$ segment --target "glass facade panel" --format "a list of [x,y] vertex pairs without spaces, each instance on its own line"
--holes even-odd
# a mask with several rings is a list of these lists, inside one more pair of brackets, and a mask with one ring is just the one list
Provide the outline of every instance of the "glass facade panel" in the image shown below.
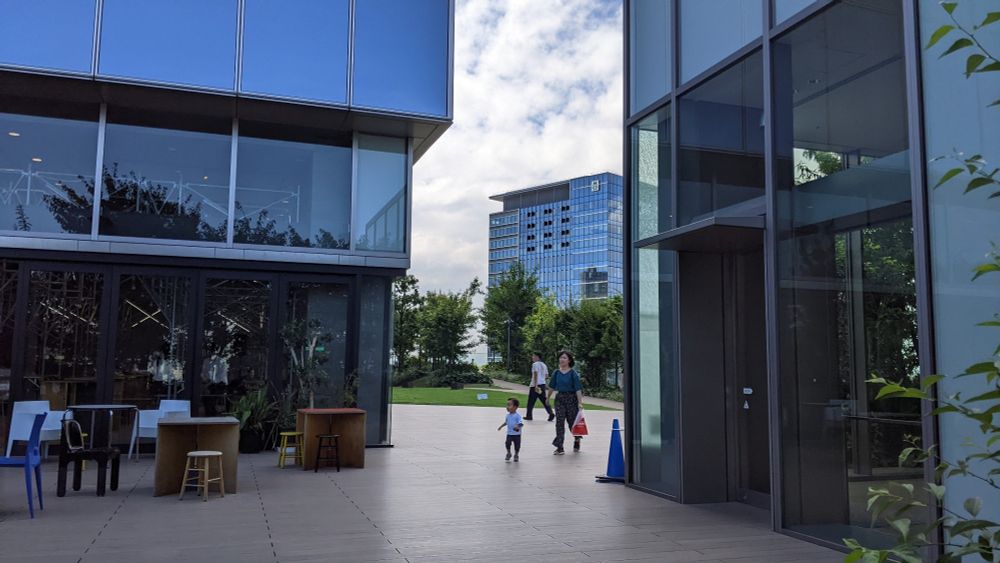
[[403,252],[405,248],[407,204],[407,156],[405,139],[364,135],[358,135],[357,172],[357,200],[355,204],[358,229],[356,233],[356,250]]
[[915,279],[901,4],[880,2],[879,6],[839,4],[782,38],[774,47],[775,116],[779,294],[778,311],[784,527],[833,542],[852,536],[868,546],[894,544],[894,535],[873,524],[866,508],[868,487],[889,480],[919,484],[923,475],[920,466],[899,466],[897,459],[907,440],[921,437],[920,402],[910,399],[875,399],[878,387],[865,382],[875,375],[913,385],[918,377]]
[[230,90],[234,89],[236,59],[238,0],[174,0],[168,1],[103,0],[99,68],[99,74]]
[[764,130],[762,56],[757,52],[685,95],[679,101],[678,227],[713,215],[736,216],[756,216],[764,213]]
[[391,377],[389,362],[390,323],[388,318],[390,299],[389,291],[391,283],[387,278],[377,277],[363,277],[359,289],[360,308],[359,359],[356,381],[356,406],[366,410],[371,421],[367,427],[366,444],[382,444],[389,443],[389,400]]
[[763,23],[762,0],[679,0],[679,59],[681,83],[688,81],[761,36]]
[[816,0],[774,0],[774,18],[775,24],[779,24],[783,22],[816,2]]
[[161,399],[179,399],[189,381],[191,322],[190,278],[184,277],[123,274],[119,281],[115,354],[113,402],[136,405],[140,409],[157,409]]
[[29,232],[89,234],[91,230],[98,129],[95,110],[93,121],[4,113],[0,113],[0,230]]
[[304,406],[313,405],[318,408],[355,406],[356,400],[356,378],[347,374],[348,326],[348,314],[350,303],[349,285],[340,283],[313,283],[298,282],[289,284],[287,299],[288,317],[280,331],[286,359],[283,381],[287,389],[298,395],[297,403]]
[[671,55],[672,35],[672,4],[670,0],[634,0],[630,5],[629,23],[630,39],[629,53],[630,69],[630,112],[634,114],[663,96],[670,91],[672,82],[672,59]]
[[244,11],[241,91],[339,103],[347,102],[347,81],[350,1],[346,0],[299,0],[294,5],[268,0],[247,0]]
[[[972,177],[962,174],[936,189],[926,191],[929,205],[936,372],[952,376],[964,372],[967,367],[993,355],[997,342],[996,328],[975,326],[1000,311],[1000,276],[993,274],[971,280],[973,268],[988,261],[986,257],[993,249],[991,241],[997,242],[997,227],[1000,223],[1000,199],[987,197],[995,190],[989,186],[964,194],[964,188]],[[953,158],[938,159],[959,151],[967,155],[980,154],[992,169],[1000,162],[1000,107],[985,107],[1000,96],[1000,75],[994,72],[977,73],[965,79],[966,59],[973,51],[960,51],[957,55],[938,57],[957,37],[950,36],[921,56],[928,186],[935,186],[947,170],[959,165]],[[962,458],[972,452],[964,444],[966,437],[981,435],[978,426],[960,416],[947,414],[937,418],[942,458],[952,460]],[[964,500],[972,497],[995,498],[996,491],[973,477],[952,476],[947,481],[945,508],[962,513]],[[937,27],[954,23],[936,0],[920,0],[919,7],[921,45],[926,45]],[[939,395],[972,397],[988,391],[981,379],[948,377],[937,386]],[[981,22],[987,13],[985,2],[959,2],[954,17],[968,29]],[[994,55],[1000,51],[1000,37],[995,24],[976,35],[981,44]],[[980,517],[996,521],[1000,517],[1000,502],[986,502]],[[973,470],[985,475],[990,468],[974,466]]]
[[672,159],[671,148],[671,126],[670,107],[667,106],[641,121],[632,131],[632,183],[634,191],[634,236],[636,240],[653,236],[671,228],[673,220],[671,186]]
[[3,16],[0,20],[0,64],[5,64],[81,72],[91,71],[94,32],[95,0],[2,0],[0,4],[0,12]]
[[447,114],[450,18],[450,4],[448,0],[423,0],[419,2],[405,2],[390,0],[357,0],[355,9],[353,85],[353,105],[415,113],[443,116]]
[[104,277],[98,273],[51,271],[31,271],[29,280],[27,332],[21,400],[48,400],[52,410],[65,410],[68,405],[98,403],[98,352],[102,339],[101,324]]
[[237,165],[236,212],[234,239],[236,243],[339,249],[347,249],[350,244],[352,150],[349,142],[344,146],[302,143],[240,136]]
[[[10,413],[12,408],[12,387],[14,383],[12,375],[14,347],[15,310],[17,296],[18,276],[18,263],[0,259],[0,413]],[[7,416],[1,416],[0,421],[0,437],[6,445],[6,438],[9,434],[9,421]]]
[[633,253],[634,337],[633,372],[636,378],[632,396],[635,416],[632,448],[634,459],[632,478],[636,484],[672,496],[679,495],[679,472],[677,438],[677,389],[674,329],[674,253],[652,249],[638,249]]
[[198,369],[198,379],[200,387],[200,404],[192,406],[192,412],[198,411],[196,416],[220,416],[230,411],[232,400],[266,387],[271,345],[269,331],[271,282],[263,280],[241,279],[210,279],[205,282],[203,326],[202,362]]
[[228,215],[231,135],[143,127],[109,123],[106,128],[100,226],[98,231],[103,235],[184,240],[225,241]]

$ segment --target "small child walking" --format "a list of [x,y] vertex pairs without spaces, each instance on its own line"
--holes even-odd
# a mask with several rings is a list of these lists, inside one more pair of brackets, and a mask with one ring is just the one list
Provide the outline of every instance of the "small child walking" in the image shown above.
[[514,445],[513,461],[518,462],[521,443],[521,432],[523,425],[523,421],[522,416],[516,411],[519,407],[519,400],[516,398],[509,398],[507,402],[505,422],[497,428],[498,431],[506,427],[507,433],[505,445],[507,453],[505,458],[506,462],[511,460],[511,445]]

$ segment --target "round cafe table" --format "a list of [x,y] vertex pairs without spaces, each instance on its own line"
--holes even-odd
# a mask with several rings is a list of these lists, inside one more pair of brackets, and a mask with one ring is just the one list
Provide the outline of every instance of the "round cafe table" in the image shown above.
[[[107,438],[97,443],[97,447],[111,447],[112,429],[111,419],[116,412],[134,411],[137,415],[138,411],[137,405],[117,404],[82,404],[68,406],[67,409],[73,412],[75,419],[78,412],[90,412],[91,423],[90,442],[90,448],[95,448],[95,437],[99,434]],[[108,415],[106,420],[102,417],[97,419],[96,414],[101,411],[107,411]],[[106,424],[106,433],[103,431]]]

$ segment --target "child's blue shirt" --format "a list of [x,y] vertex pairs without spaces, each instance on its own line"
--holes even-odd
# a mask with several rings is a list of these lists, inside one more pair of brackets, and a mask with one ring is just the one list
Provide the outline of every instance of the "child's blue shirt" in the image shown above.
[[521,415],[517,412],[511,413],[508,412],[506,416],[507,435],[521,435],[521,430],[515,428],[517,425],[522,424],[523,419]]

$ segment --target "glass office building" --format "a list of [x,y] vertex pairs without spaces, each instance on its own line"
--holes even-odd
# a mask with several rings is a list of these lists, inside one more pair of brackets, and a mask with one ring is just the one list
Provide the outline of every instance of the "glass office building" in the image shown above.
[[182,0],[135,2],[128,0],[42,0],[0,3],[0,394],[4,435],[12,400],[48,400],[52,410],[79,403],[127,403],[148,410],[165,398],[190,399],[195,416],[228,412],[232,401],[258,388],[279,394],[289,383],[294,343],[315,335],[326,358],[315,394],[317,406],[356,405],[368,411],[368,444],[389,443],[391,282],[409,268],[411,167],[451,124],[453,1],[303,0],[292,4],[262,0]]
[[537,274],[540,289],[553,297],[558,305],[564,306],[590,299],[602,299],[622,293],[622,250],[623,246],[622,213],[623,190],[622,177],[611,173],[602,173],[495,195],[490,198],[503,203],[503,211],[490,214],[489,233],[489,286],[495,285],[499,277],[519,260],[528,271]]
[[[867,514],[867,488],[889,481],[918,483],[933,477],[930,468],[897,463],[898,453],[912,440],[938,444],[951,458],[975,430],[953,419],[928,417],[930,406],[911,399],[878,398],[871,376],[910,383],[932,373],[956,374],[992,356],[996,335],[975,325],[1000,311],[1000,279],[971,280],[972,268],[988,254],[1000,220],[1000,201],[977,193],[963,195],[958,182],[931,190],[952,163],[933,160],[957,150],[1000,162],[999,113],[988,105],[1000,87],[997,76],[964,77],[965,57],[944,57],[923,50],[934,30],[950,20],[936,0],[626,0],[625,194],[627,346],[629,350],[627,452],[629,485],[684,503],[741,501],[770,511],[774,529],[835,548],[848,536],[876,546],[894,538]],[[945,505],[958,511],[965,497],[978,493],[995,514],[1000,502],[971,478],[951,478]],[[980,3],[961,3],[954,16],[972,27],[986,16]],[[949,378],[943,391],[975,394],[975,381]],[[992,49],[1000,49],[1000,37],[994,32],[981,37]]]

